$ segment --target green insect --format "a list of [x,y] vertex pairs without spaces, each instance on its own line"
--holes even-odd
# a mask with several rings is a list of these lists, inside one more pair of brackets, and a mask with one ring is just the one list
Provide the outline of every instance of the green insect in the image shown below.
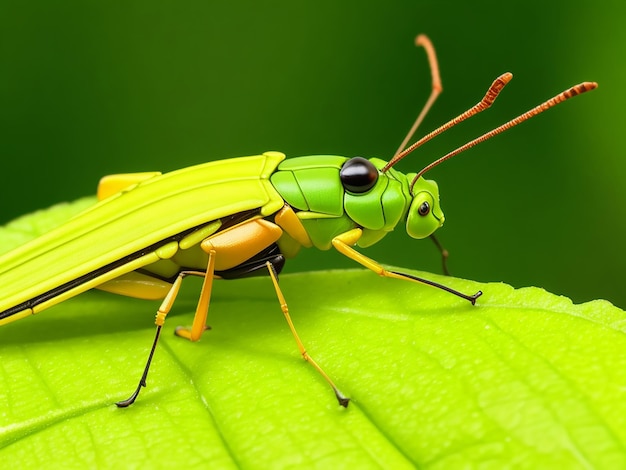
[[575,95],[594,89],[598,85],[590,82],[579,84],[437,160],[416,174],[404,174],[391,167],[416,148],[445,130],[490,106],[512,76],[507,73],[496,79],[483,98],[477,105],[435,130],[404,150],[406,144],[441,90],[437,63],[433,47],[426,36],[418,36],[417,44],[426,48],[433,77],[431,96],[397,154],[388,162],[375,158],[328,156],[311,156],[289,159],[277,152],[212,162],[164,174],[150,173],[115,175],[103,178],[98,189],[99,203],[56,229],[0,257],[0,325],[29,316],[92,288],[144,299],[164,299],[156,315],[156,333],[138,386],[129,398],[116,404],[124,408],[135,401],[146,380],[164,321],[186,276],[201,276],[203,283],[193,323],[190,328],[176,328],[176,334],[192,341],[198,341],[205,330],[213,280],[269,275],[288,323],[302,355],[329,383],[341,405],[347,406],[349,401],[307,352],[294,327],[277,279],[286,259],[295,256],[302,247],[313,247],[323,250],[333,248],[379,275],[426,284],[446,291],[474,304],[481,292],[467,295],[440,284],[405,273],[390,271],[354,249],[355,245],[364,248],[377,243],[400,223],[405,224],[408,235],[417,239],[429,237],[444,223],[437,184],[422,177],[426,172],[447,159]]

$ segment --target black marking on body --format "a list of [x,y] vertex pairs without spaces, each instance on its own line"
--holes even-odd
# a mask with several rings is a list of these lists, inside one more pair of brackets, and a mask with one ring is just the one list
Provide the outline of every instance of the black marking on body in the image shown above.
[[[38,305],[73,289],[74,288],[101,276],[117,268],[153,252],[165,245],[174,241],[178,242],[195,231],[204,227],[213,221],[189,229],[164,239],[140,250],[76,278],[71,280],[43,293],[7,309],[0,313],[0,320],[7,318],[24,310],[34,308]],[[221,219],[222,224],[216,233],[245,221],[259,214],[260,209],[253,209],[253,210],[241,212]],[[149,274],[156,277],[151,273]]]

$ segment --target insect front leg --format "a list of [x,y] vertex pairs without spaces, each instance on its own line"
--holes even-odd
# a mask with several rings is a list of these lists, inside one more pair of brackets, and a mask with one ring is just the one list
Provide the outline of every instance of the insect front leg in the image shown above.
[[445,249],[438,239],[433,233],[429,237],[433,242],[440,253],[441,257],[442,267],[443,273],[447,276],[451,275],[450,274],[447,263],[449,257],[449,253],[447,249]]
[[471,302],[473,306],[477,300],[482,294],[481,290],[472,295],[464,294],[451,288],[427,279],[421,278],[405,273],[385,270],[380,264],[355,250],[352,246],[356,244],[362,235],[362,229],[356,228],[339,235],[332,240],[332,244],[335,249],[346,256],[378,274],[385,277],[407,280],[429,285],[443,290]]

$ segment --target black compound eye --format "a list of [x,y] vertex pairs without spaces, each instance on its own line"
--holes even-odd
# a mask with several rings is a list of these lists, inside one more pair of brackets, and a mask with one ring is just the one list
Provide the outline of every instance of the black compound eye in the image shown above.
[[418,212],[420,216],[424,216],[428,215],[430,211],[430,207],[429,203],[425,201],[419,206],[418,211]]
[[378,178],[378,171],[374,165],[367,159],[360,157],[354,157],[345,162],[340,171],[340,177],[343,187],[348,191],[354,193],[365,193],[375,186]]

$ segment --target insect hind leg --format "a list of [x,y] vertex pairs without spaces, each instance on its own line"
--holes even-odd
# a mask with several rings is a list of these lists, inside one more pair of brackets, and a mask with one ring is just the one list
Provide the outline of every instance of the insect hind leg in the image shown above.
[[191,328],[181,327],[176,328],[176,334],[192,341],[198,341],[207,328],[206,323],[214,277],[233,279],[255,275],[268,259],[281,268],[284,260],[275,242],[280,238],[282,231],[279,227],[262,219],[253,219],[223,232],[219,232],[208,237],[200,243],[201,249],[209,254],[207,267],[202,289]]
[[191,275],[206,276],[206,273],[193,271],[182,271],[177,277],[163,301],[157,312],[155,323],[156,323],[156,330],[154,339],[140,380],[136,389],[131,396],[127,399],[116,403],[117,407],[124,408],[133,404],[137,398],[142,388],[146,386],[146,380],[150,367],[160,336],[161,330],[167,315],[171,309],[178,294],[184,277]]

